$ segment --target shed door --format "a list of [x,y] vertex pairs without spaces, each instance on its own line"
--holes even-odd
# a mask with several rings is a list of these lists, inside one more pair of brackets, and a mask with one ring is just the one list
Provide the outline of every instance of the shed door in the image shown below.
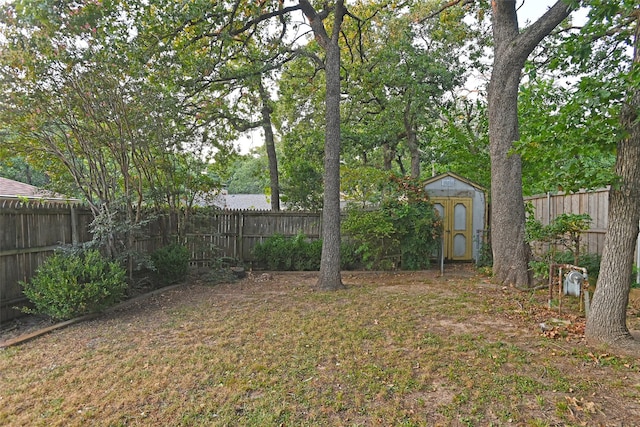
[[443,220],[444,244],[444,251],[445,259],[465,261],[473,259],[472,250],[472,241],[473,237],[472,226],[472,198],[433,198],[434,207],[438,212]]

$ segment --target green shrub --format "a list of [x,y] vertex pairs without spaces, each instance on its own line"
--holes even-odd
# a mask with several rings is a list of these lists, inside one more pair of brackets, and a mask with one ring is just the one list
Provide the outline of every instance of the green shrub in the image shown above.
[[381,210],[371,210],[349,209],[346,216],[342,222],[342,231],[349,239],[354,249],[354,254],[358,256],[362,261],[366,269],[383,269],[382,266],[386,258],[400,255],[400,242],[396,234],[392,220],[388,214]]
[[321,257],[322,241],[318,240],[310,241],[302,233],[292,238],[287,238],[280,234],[275,234],[256,245],[253,250],[254,257],[259,267],[277,271],[308,271],[319,270]]
[[178,243],[172,243],[151,253],[151,260],[155,269],[159,281],[164,285],[176,283],[184,279],[188,272],[190,257],[190,253],[188,248]]
[[25,296],[30,300],[34,307],[23,311],[32,313],[45,314],[53,318],[62,320],[100,311],[120,301],[124,294],[127,287],[125,270],[118,263],[108,261],[97,250],[89,250],[84,252],[74,253],[67,253],[57,252],[46,260],[29,282],[21,282]]
[[347,241],[341,243],[341,270],[354,270],[363,268],[363,263],[362,258],[357,251],[357,245],[353,242],[347,240]]
[[393,200],[385,203],[384,210],[392,218],[401,250],[401,269],[406,270],[426,269],[430,267],[430,260],[439,247],[441,223],[432,204],[427,200],[415,200],[411,201]]
[[256,244],[253,250],[254,259],[260,267],[270,270],[290,270],[292,253],[291,252],[291,246],[283,235],[279,234],[275,234]]
[[296,251],[294,260],[294,270],[299,271],[316,271],[320,269],[320,265],[322,250],[322,240],[315,240],[309,241],[304,239],[304,236],[298,235],[294,240],[294,248]]
[[378,210],[349,210],[342,224],[342,232],[356,248],[355,252],[361,259],[367,269],[385,270],[399,267],[406,270],[427,269],[439,245],[441,230],[441,222],[420,183],[409,178],[391,177],[389,193],[382,201]]
[[[590,283],[594,284],[598,277],[600,268],[601,256],[595,253],[583,253],[585,254],[580,254],[577,266],[586,268],[589,278]],[[546,259],[533,260],[529,262],[530,269],[532,270],[535,277],[542,280],[548,280],[549,276],[549,259],[545,258]],[[574,254],[570,251],[565,251],[563,252],[556,252],[550,253],[554,264],[575,264]]]

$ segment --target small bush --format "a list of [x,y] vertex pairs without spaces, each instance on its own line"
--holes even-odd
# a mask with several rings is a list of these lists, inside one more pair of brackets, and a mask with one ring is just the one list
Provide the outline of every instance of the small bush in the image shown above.
[[347,241],[341,243],[341,270],[354,270],[363,268],[363,261],[361,255],[357,252],[358,246],[353,242]]
[[[590,283],[594,284],[598,277],[600,269],[601,256],[595,253],[583,253],[585,254],[580,254],[577,266],[586,268],[589,278]],[[534,260],[530,261],[529,265],[535,277],[542,280],[548,280],[549,276],[549,259],[542,259],[540,260]],[[574,254],[570,251],[566,251],[564,252],[560,252],[552,253],[554,264],[574,264]]]
[[253,253],[255,260],[260,266],[269,270],[290,270],[292,254],[292,249],[286,238],[280,234],[274,234],[263,241],[258,243],[253,249]]
[[295,239],[294,245],[297,252],[295,257],[294,270],[299,271],[316,271],[320,269],[320,265],[322,250],[322,240],[315,240],[309,241],[304,239],[304,236],[298,235]]
[[261,268],[277,271],[310,271],[319,270],[321,257],[322,244],[321,240],[310,241],[303,234],[299,234],[293,238],[287,238],[279,233],[271,236],[255,246],[253,250],[253,254],[256,261]]
[[190,253],[187,247],[176,243],[172,243],[155,251],[151,254],[151,260],[156,271],[156,273],[161,284],[166,285],[179,282],[185,278],[188,272],[190,257]]
[[125,270],[118,263],[107,261],[96,249],[78,253],[63,253],[59,252],[47,259],[29,282],[21,282],[25,296],[30,300],[35,308],[23,310],[31,313],[44,314],[56,319],[65,320],[87,314],[98,312],[120,301],[127,287]]
[[382,265],[386,259],[395,256],[399,256],[401,252],[400,241],[398,237],[391,218],[388,213],[380,210],[362,210],[353,208],[348,210],[347,214],[341,224],[343,233],[349,240],[354,250],[354,255],[360,258],[367,269],[384,269]]

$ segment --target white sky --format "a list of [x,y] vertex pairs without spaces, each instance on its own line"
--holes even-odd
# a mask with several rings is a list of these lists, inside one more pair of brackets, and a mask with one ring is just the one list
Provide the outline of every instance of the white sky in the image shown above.
[[[519,23],[521,27],[527,24],[528,19],[531,23],[544,14],[557,0],[517,0]],[[586,9],[581,9],[571,15],[575,23],[583,23],[586,17],[587,12]]]

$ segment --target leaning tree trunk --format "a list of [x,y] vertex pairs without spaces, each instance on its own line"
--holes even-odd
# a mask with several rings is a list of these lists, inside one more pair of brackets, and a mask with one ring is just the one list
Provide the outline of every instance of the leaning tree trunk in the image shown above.
[[521,287],[529,286],[531,278],[528,265],[531,250],[525,240],[525,215],[522,188],[522,169],[520,156],[512,152],[513,142],[519,140],[517,103],[520,78],[527,57],[546,35],[569,15],[572,8],[560,0],[540,18],[523,32],[520,32],[516,12],[516,2],[512,0],[494,0],[492,4],[493,11],[494,61],[488,95],[491,172],[491,236],[494,264],[494,274],[500,282]]
[[320,270],[317,288],[325,290],[335,290],[344,288],[341,278],[340,268],[341,264],[340,253],[341,240],[340,225],[340,152],[341,148],[340,119],[340,50],[338,39],[343,18],[346,12],[343,0],[337,1],[334,8],[334,19],[331,37],[326,32],[321,16],[317,14],[313,8],[307,0],[299,0],[303,11],[309,20],[317,41],[325,51],[326,55],[325,64],[326,88],[326,118],[324,164],[324,195],[322,217],[322,250]]
[[[639,230],[640,214],[640,122],[638,112],[640,108],[640,90],[637,85],[632,85],[629,97],[622,110],[621,121],[627,132],[627,137],[618,143],[615,170],[620,182],[611,186],[609,200],[608,224],[599,275],[585,331],[587,338],[592,342],[603,342],[622,347],[631,347],[636,351],[640,349],[640,343],[634,342],[626,324],[626,313],[631,282],[635,248]],[[640,15],[637,16],[635,32],[633,70],[640,70]]]

